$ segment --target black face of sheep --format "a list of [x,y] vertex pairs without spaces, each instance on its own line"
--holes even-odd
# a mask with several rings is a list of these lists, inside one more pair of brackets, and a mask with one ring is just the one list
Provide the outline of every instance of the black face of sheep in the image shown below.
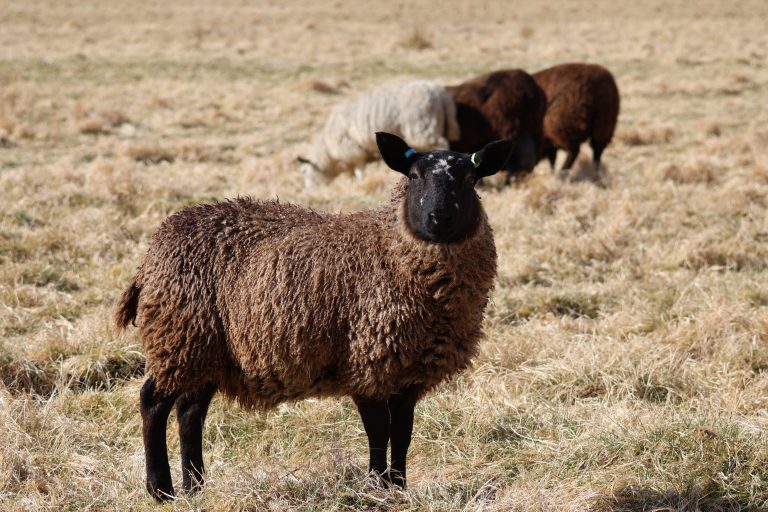
[[384,160],[390,168],[407,176],[409,180],[406,191],[406,220],[409,230],[419,238],[436,243],[447,243],[459,241],[471,235],[478,223],[479,205],[474,186],[479,179],[495,174],[504,166],[513,150],[514,144],[511,140],[503,140],[490,143],[481,150],[471,155],[443,150],[420,153],[413,150],[400,137],[379,131],[376,135],[379,149]]
[[507,178],[509,178],[515,175],[523,175],[532,172],[538,161],[538,156],[539,152],[534,139],[530,134],[522,134],[517,138],[515,149],[505,167],[508,172]]

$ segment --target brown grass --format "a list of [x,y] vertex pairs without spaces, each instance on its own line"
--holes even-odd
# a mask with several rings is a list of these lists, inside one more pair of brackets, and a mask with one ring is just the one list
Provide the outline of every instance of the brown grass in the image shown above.
[[324,81],[318,80],[310,80],[304,84],[307,89],[316,92],[323,94],[339,94],[339,89],[328,83]]
[[398,40],[398,46],[408,49],[421,50],[432,48],[433,44],[429,36],[425,33],[423,28],[417,27],[413,27],[410,31]]
[[[135,331],[117,337],[110,322],[114,301],[133,273],[155,228],[166,215],[188,204],[242,195],[291,201],[330,211],[355,211],[385,202],[397,176],[379,163],[315,190],[304,190],[294,161],[339,98],[385,82],[421,77],[451,83],[502,66],[535,70],[563,61],[590,60],[612,69],[623,93],[619,130],[598,172],[590,166],[586,147],[569,180],[560,180],[543,162],[529,178],[504,189],[497,181],[480,190],[496,234],[500,276],[485,318],[487,337],[474,367],[418,405],[407,492],[378,490],[365,482],[366,439],[350,400],[310,400],[258,415],[214,400],[204,440],[210,482],[202,494],[165,506],[162,510],[462,510],[519,511],[764,510],[768,508],[768,152],[768,64],[765,2],[618,2],[591,0],[586,4],[416,1],[404,7],[342,0],[334,3],[139,3],[130,7],[108,0],[95,9],[52,2],[3,5],[0,40],[0,284],[0,510],[155,510],[145,491],[137,398],[144,358]],[[172,419],[169,440],[174,476],[179,483],[178,442]]]
[[678,183],[713,183],[718,177],[722,171],[718,163],[710,159],[697,158],[689,161],[678,163],[663,163],[650,173],[655,174],[662,179]]
[[671,142],[676,134],[676,130],[672,126],[664,125],[647,126],[622,130],[617,133],[615,138],[619,142],[629,146],[639,146],[654,145]]

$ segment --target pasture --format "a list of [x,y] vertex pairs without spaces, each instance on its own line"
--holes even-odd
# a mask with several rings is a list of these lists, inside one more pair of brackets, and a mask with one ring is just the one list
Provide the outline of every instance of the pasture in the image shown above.
[[[114,302],[131,278],[162,218],[186,205],[242,195],[291,201],[326,211],[355,211],[385,203],[399,176],[380,162],[367,165],[361,178],[342,176],[328,185],[305,191],[295,161],[336,101],[373,86],[418,77],[450,85],[490,70],[517,66],[531,72],[568,60],[600,63],[612,71],[623,94],[617,134],[603,156],[603,172],[592,170],[586,146],[570,181],[560,181],[543,161],[528,179],[505,189],[498,180],[479,190],[496,236],[500,270],[485,322],[486,338],[474,366],[417,405],[407,492],[379,489],[366,482],[367,441],[351,399],[309,400],[264,413],[248,413],[215,397],[204,437],[208,482],[202,494],[162,506],[162,510],[482,510],[505,511],[768,510],[768,3],[763,1],[537,2],[355,2],[351,0],[262,2],[62,2],[1,0],[0,11],[0,510],[154,510],[157,506],[145,492],[138,397],[145,362],[135,328],[117,336],[113,324]],[[174,481],[180,482],[175,421],[171,419],[169,445]]]

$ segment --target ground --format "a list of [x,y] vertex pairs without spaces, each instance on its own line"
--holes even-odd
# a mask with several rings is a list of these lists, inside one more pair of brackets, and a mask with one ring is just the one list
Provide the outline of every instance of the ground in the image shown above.
[[[505,189],[496,181],[480,191],[496,235],[501,267],[485,323],[487,335],[474,367],[419,403],[409,466],[410,488],[406,493],[376,489],[365,481],[367,444],[350,399],[312,400],[254,414],[215,398],[204,437],[209,484],[201,495],[164,506],[164,510],[204,509],[597,511],[652,510],[760,510],[768,508],[768,129],[768,3],[703,1],[471,2],[199,2],[14,2],[0,1],[0,427],[0,510],[148,510],[156,508],[145,492],[137,399],[145,362],[135,329],[118,335],[111,322],[115,299],[127,284],[161,219],[184,205],[240,195],[281,199],[333,211],[354,211],[384,203],[397,176],[379,163],[318,189],[304,190],[295,161],[334,103],[377,84],[419,77],[451,84],[495,68],[518,67],[533,71],[564,61],[597,61],[614,72],[623,98],[619,126],[599,174],[589,167],[587,146],[571,180],[560,182],[543,162],[530,179]],[[179,476],[175,419],[169,423],[171,459],[177,486]]]

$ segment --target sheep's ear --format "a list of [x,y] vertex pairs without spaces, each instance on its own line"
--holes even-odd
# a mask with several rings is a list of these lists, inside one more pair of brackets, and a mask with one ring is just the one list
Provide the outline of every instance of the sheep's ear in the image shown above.
[[384,132],[376,132],[376,140],[381,155],[387,165],[392,169],[405,175],[408,175],[413,160],[412,156],[417,153],[410,148],[406,142],[396,135]]
[[492,175],[502,169],[509,159],[515,146],[514,141],[509,139],[505,139],[492,142],[488,144],[481,150],[470,155],[470,159],[475,168],[475,174],[478,179],[484,177]]

